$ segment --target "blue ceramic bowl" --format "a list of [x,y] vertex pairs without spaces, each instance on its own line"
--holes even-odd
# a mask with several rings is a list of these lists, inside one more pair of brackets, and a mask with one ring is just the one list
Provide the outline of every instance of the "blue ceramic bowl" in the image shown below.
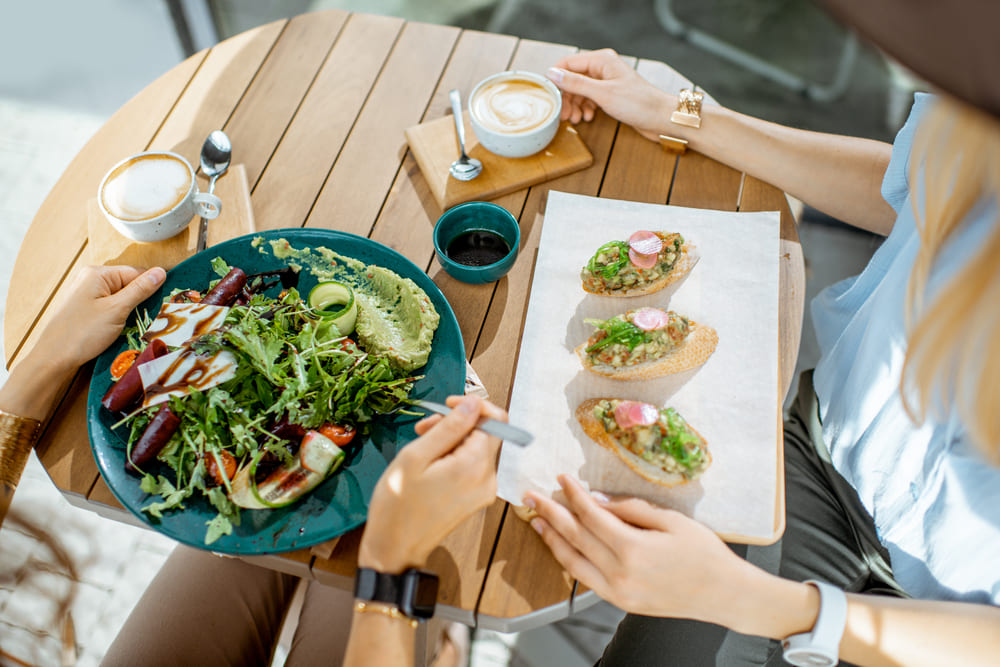
[[[475,201],[458,205],[448,210],[438,220],[433,231],[433,241],[438,260],[448,274],[460,281],[473,284],[481,284],[493,282],[504,276],[512,267],[518,254],[520,235],[518,223],[514,216],[501,206],[489,202]],[[464,252],[474,255],[481,250],[481,256],[471,261],[468,254],[461,255],[453,243],[464,235],[475,232],[491,232],[502,239],[501,251],[506,248],[506,254],[491,263],[473,264],[472,261],[482,261],[482,255],[487,255],[490,250],[496,252],[497,247],[496,238],[487,234],[473,235],[473,249],[459,240],[459,244],[464,245]]]

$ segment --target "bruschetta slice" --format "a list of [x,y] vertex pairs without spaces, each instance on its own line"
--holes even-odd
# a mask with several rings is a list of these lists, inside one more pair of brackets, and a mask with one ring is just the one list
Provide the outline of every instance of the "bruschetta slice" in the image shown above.
[[718,342],[718,334],[713,328],[693,321],[674,312],[653,308],[644,308],[629,311],[607,320],[584,320],[597,327],[595,333],[575,350],[586,370],[616,380],[647,380],[691,369],[705,363],[715,350]]
[[678,233],[642,231],[637,231],[626,241],[617,240],[606,243],[599,248],[580,272],[584,290],[593,294],[624,297],[640,296],[656,292],[683,278],[696,264],[698,257],[695,247],[689,243]]
[[611,398],[598,398],[585,401],[576,409],[576,417],[586,434],[598,444],[616,454],[635,472],[647,480],[666,487],[676,486],[696,479],[702,475],[712,462],[706,440],[672,408],[658,408],[652,404]]

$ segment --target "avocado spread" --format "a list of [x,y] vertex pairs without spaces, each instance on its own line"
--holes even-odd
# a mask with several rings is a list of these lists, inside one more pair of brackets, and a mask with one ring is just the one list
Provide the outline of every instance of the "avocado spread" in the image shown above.
[[265,247],[263,238],[257,237],[252,244],[262,253],[270,252],[298,270],[307,269],[320,281],[334,280],[349,285],[354,291],[358,304],[358,316],[355,330],[362,347],[370,353],[385,356],[402,370],[410,371],[425,365],[430,353],[432,340],[440,319],[439,315],[427,294],[411,280],[383,267],[366,264],[353,258],[343,256],[325,247],[295,249],[286,239],[271,240]]

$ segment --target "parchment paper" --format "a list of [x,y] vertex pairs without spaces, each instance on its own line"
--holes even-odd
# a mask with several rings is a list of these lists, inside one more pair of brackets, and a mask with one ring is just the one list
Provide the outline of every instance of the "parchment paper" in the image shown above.
[[[551,494],[558,489],[556,474],[571,473],[595,490],[641,497],[692,516],[730,539],[766,543],[776,538],[776,483],[780,446],[778,368],[779,216],[777,212],[734,213],[603,199],[550,191],[510,407],[510,422],[534,432],[535,442],[527,448],[504,443],[500,459],[498,496],[518,506],[529,488]],[[597,397],[634,399],[673,407],[706,438],[714,461],[699,480],[667,489],[642,479],[615,456],[586,437],[573,415],[580,402]],[[615,381],[584,371],[573,350],[595,330],[584,318],[604,319],[643,305],[672,310],[717,329],[720,343],[711,358],[700,368],[663,379],[641,382]],[[628,298],[596,297],[581,290],[580,270],[602,243],[625,238],[640,229],[679,232],[697,247],[700,259],[686,280],[650,296]]]

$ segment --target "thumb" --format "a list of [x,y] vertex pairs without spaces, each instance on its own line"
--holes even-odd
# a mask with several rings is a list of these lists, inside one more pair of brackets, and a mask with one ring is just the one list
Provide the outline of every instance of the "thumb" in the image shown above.
[[146,299],[153,295],[164,282],[166,275],[165,270],[160,267],[152,267],[129,282],[108,298],[127,312],[132,310]]
[[438,422],[423,435],[405,448],[412,454],[417,456],[427,464],[443,456],[457,447],[475,427],[478,421],[482,405],[482,400],[472,394],[464,397],[450,413]]
[[545,74],[558,88],[567,93],[591,99],[602,107],[601,100],[604,81],[564,69],[551,66]]

